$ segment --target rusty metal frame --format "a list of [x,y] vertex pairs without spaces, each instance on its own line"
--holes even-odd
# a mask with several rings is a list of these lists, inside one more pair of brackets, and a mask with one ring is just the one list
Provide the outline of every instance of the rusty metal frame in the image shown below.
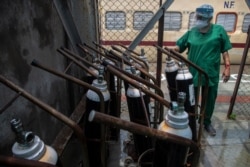
[[104,114],[94,111],[92,111],[89,116],[89,121],[93,121],[104,124],[109,125],[116,126],[122,129],[127,130],[133,133],[139,134],[147,136],[161,140],[169,141],[183,146],[188,146],[192,152],[191,165],[192,167],[196,167],[199,163],[200,151],[199,145],[193,141],[189,139],[172,134],[165,132],[152,128],[147,127],[139,124],[124,120]]

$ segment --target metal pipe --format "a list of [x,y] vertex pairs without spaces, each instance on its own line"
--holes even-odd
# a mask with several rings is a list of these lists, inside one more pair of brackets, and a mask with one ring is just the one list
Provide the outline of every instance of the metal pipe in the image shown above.
[[90,75],[95,77],[96,78],[99,76],[97,75],[91,70],[87,67],[83,65],[83,64],[78,61],[72,56],[65,51],[61,49],[58,49],[56,50],[64,56],[71,60],[80,67],[84,70],[88,72]]
[[[117,61],[123,62],[124,59],[121,57],[120,56],[116,57],[111,54],[110,55],[110,51],[101,45],[93,41],[93,45],[94,44],[99,48],[106,54],[104,55],[107,55],[114,59],[119,60]],[[87,47],[91,47],[89,46],[85,44]]]
[[[120,62],[123,62],[129,65],[134,66],[135,66],[136,69],[139,70],[139,71],[150,79],[157,85],[157,82],[155,78],[145,70],[137,65],[138,64],[134,64],[129,61],[121,56],[115,52],[111,50],[108,50],[102,46],[94,42],[94,44],[95,44],[99,47],[105,51],[105,53],[109,53],[110,54],[117,59],[119,58]],[[89,45],[88,47],[90,47]]]
[[164,93],[163,92],[157,85],[153,84],[150,82],[142,78],[137,76],[125,71],[125,70],[119,68],[115,66],[109,65],[111,66],[120,72],[125,74],[131,78],[138,81],[138,82],[142,83],[151,88],[155,89],[155,90],[157,93],[158,94],[162,97],[164,97]]
[[36,60],[33,60],[31,64],[32,65],[36,67],[40,67],[39,68],[51,73],[58,76],[71,81],[86,88],[93,90],[95,92],[96,92],[100,99],[100,112],[104,112],[104,98],[100,90],[93,86],[88,84],[89,83],[86,83],[81,80],[66,74],[57,71],[43,65]]
[[117,47],[112,45],[111,47],[113,47],[111,48],[123,54],[128,56],[128,54],[130,55],[129,56],[130,58],[141,66],[148,72],[149,70],[148,64],[143,60],[138,57],[134,56],[129,53],[123,52],[125,51],[123,51]]
[[17,93],[15,97],[14,97],[1,109],[0,110],[0,114],[2,114],[8,107],[12,105],[12,104],[20,95],[20,93]]
[[[134,57],[134,58],[139,60],[143,62],[148,70],[149,72],[149,65],[147,63],[147,61],[146,63],[143,59],[142,61],[140,58],[137,57],[141,56],[141,55],[133,50],[131,50],[127,47],[121,44],[117,44],[120,46],[125,49],[126,49],[126,51],[130,53],[130,55]],[[133,54],[135,55],[131,55],[131,53]]]
[[[86,139],[84,134],[81,128],[73,121],[66,116],[61,113],[47,104],[43,102],[37,98],[33,96],[27,92],[23,89],[11,82],[1,75],[0,76],[0,82],[1,82],[8,87],[17,92],[22,96],[24,97],[38,106],[42,109],[43,109],[51,115],[55,117],[73,129],[79,139],[82,143],[84,148],[82,149],[87,150],[86,147],[85,143]],[[86,153],[85,158],[87,158],[87,159],[85,163],[88,164],[88,156]]]
[[133,133],[134,133],[147,136],[161,140],[165,140],[168,141],[184,146],[188,146],[192,151],[193,149],[193,153],[192,153],[194,158],[192,160],[193,167],[197,166],[199,161],[200,151],[199,147],[196,143],[191,140],[176,135],[161,131],[138,124],[128,121],[124,120],[111,116],[94,111],[91,111],[90,115],[89,116],[89,121],[92,121],[118,127],[121,129],[127,130]]
[[[126,81],[133,86],[137,88],[142,90],[143,92],[156,100],[160,101],[160,103],[164,105],[169,108],[170,108],[170,103],[168,102],[162,97],[157,94],[154,93],[145,88],[141,83],[139,83],[133,79],[132,79],[126,75],[123,74],[115,68],[109,65],[107,67],[108,71],[109,70],[115,75],[120,78]],[[161,122],[163,119],[163,113],[161,110],[159,116],[159,121]],[[158,116],[158,113],[157,114]]]
[[92,59],[97,58],[99,59],[99,57],[94,55],[89,52],[86,48],[80,47],[80,44],[77,44],[77,45],[81,50],[82,51],[86,54],[86,57],[83,58],[86,62],[88,65],[89,63],[90,62],[86,61],[89,56],[91,56]]
[[[150,74],[144,69],[140,67],[136,64],[130,62],[124,59],[123,59],[126,64],[133,66],[138,70],[144,75],[148,77],[150,79],[157,85],[158,85],[157,82],[157,81],[154,76],[153,76]],[[110,53],[117,57],[122,57],[120,55],[111,50],[110,49]]]
[[47,163],[34,160],[30,160],[19,158],[7,156],[0,155],[0,164],[3,165],[7,165],[9,167],[55,167],[57,166]]
[[121,61],[116,61],[119,59],[111,55],[106,52],[105,53],[105,54],[96,49],[85,43],[82,45],[78,44],[79,47],[83,49],[84,49],[84,46],[90,49],[98,54],[99,54],[104,57],[112,61],[116,64],[119,64],[117,63]]
[[124,45],[121,44],[117,44],[120,46],[124,48],[125,49],[127,50],[125,51],[129,51],[131,53],[135,54],[136,56],[140,56],[140,54],[136,52],[135,51],[130,49]]
[[114,57],[120,61],[124,62],[125,64],[132,65],[132,64],[127,57],[121,56],[112,50],[109,50],[100,45],[95,43],[95,44],[103,50],[104,50],[105,53],[107,53],[113,57]]
[[[61,47],[62,51],[63,50],[73,57],[83,62],[85,62],[83,63],[94,68],[97,70],[98,70],[98,67],[97,67],[88,61],[87,62],[86,58],[84,58],[74,53],[68,49],[66,48]],[[85,53],[90,54],[87,50]]]

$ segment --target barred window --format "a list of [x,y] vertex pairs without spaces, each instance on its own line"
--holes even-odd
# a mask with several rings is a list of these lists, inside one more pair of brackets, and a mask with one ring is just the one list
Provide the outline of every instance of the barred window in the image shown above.
[[133,20],[133,28],[136,30],[142,30],[148,22],[153,16],[153,12],[149,11],[138,11],[134,13]]
[[193,13],[190,13],[189,17],[189,21],[188,28],[189,29],[193,28],[195,25],[195,19],[196,21],[195,16],[195,12],[191,12]]
[[167,31],[167,30],[172,31],[177,31],[181,29],[182,16],[180,12],[165,12],[164,17],[164,30]]
[[124,30],[126,27],[126,16],[125,12],[119,11],[107,11],[105,15],[105,25],[106,29],[111,30]]
[[243,20],[242,27],[242,31],[243,33],[247,33],[250,23],[250,14],[249,13],[245,15]]
[[236,27],[236,14],[234,13],[219,13],[217,16],[216,20],[216,24],[222,25],[227,32],[234,32]]

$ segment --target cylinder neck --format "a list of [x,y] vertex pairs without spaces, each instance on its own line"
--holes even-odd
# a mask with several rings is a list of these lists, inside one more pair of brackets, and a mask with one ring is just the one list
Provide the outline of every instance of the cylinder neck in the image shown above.
[[178,105],[178,113],[183,113],[185,110],[184,104],[186,99],[186,93],[184,92],[179,92],[178,95],[177,99]]
[[100,65],[98,68],[98,72],[99,72],[97,79],[94,80],[92,84],[94,86],[97,88],[102,91],[106,91],[107,89],[107,83],[104,79],[104,66]]
[[165,118],[165,123],[169,126],[175,129],[183,129],[188,127],[188,122],[189,122],[188,118],[188,114],[185,112],[184,105],[186,98],[186,94],[183,92],[179,92],[178,95],[177,102],[172,102],[172,110],[169,110],[168,113]]
[[33,132],[27,131],[24,130],[23,125],[20,119],[12,119],[10,123],[11,123],[11,127],[13,131],[14,131],[16,135],[16,139],[17,143],[19,143],[21,145],[26,146],[31,145],[34,141],[35,134],[34,136]]
[[146,54],[145,56],[145,52],[143,48],[141,50],[140,58],[147,63],[148,63],[148,60]]

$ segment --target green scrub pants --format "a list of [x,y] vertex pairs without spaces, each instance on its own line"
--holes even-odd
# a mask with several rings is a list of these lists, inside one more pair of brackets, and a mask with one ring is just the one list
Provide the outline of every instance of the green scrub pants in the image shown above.
[[[205,126],[211,124],[211,118],[213,114],[216,100],[218,91],[218,84],[211,86],[208,87],[208,92],[207,97],[204,97],[205,98],[206,98],[205,115],[204,120],[204,124]],[[204,87],[202,87],[202,97],[203,97],[204,91]],[[197,96],[197,87],[195,87],[196,94]]]

